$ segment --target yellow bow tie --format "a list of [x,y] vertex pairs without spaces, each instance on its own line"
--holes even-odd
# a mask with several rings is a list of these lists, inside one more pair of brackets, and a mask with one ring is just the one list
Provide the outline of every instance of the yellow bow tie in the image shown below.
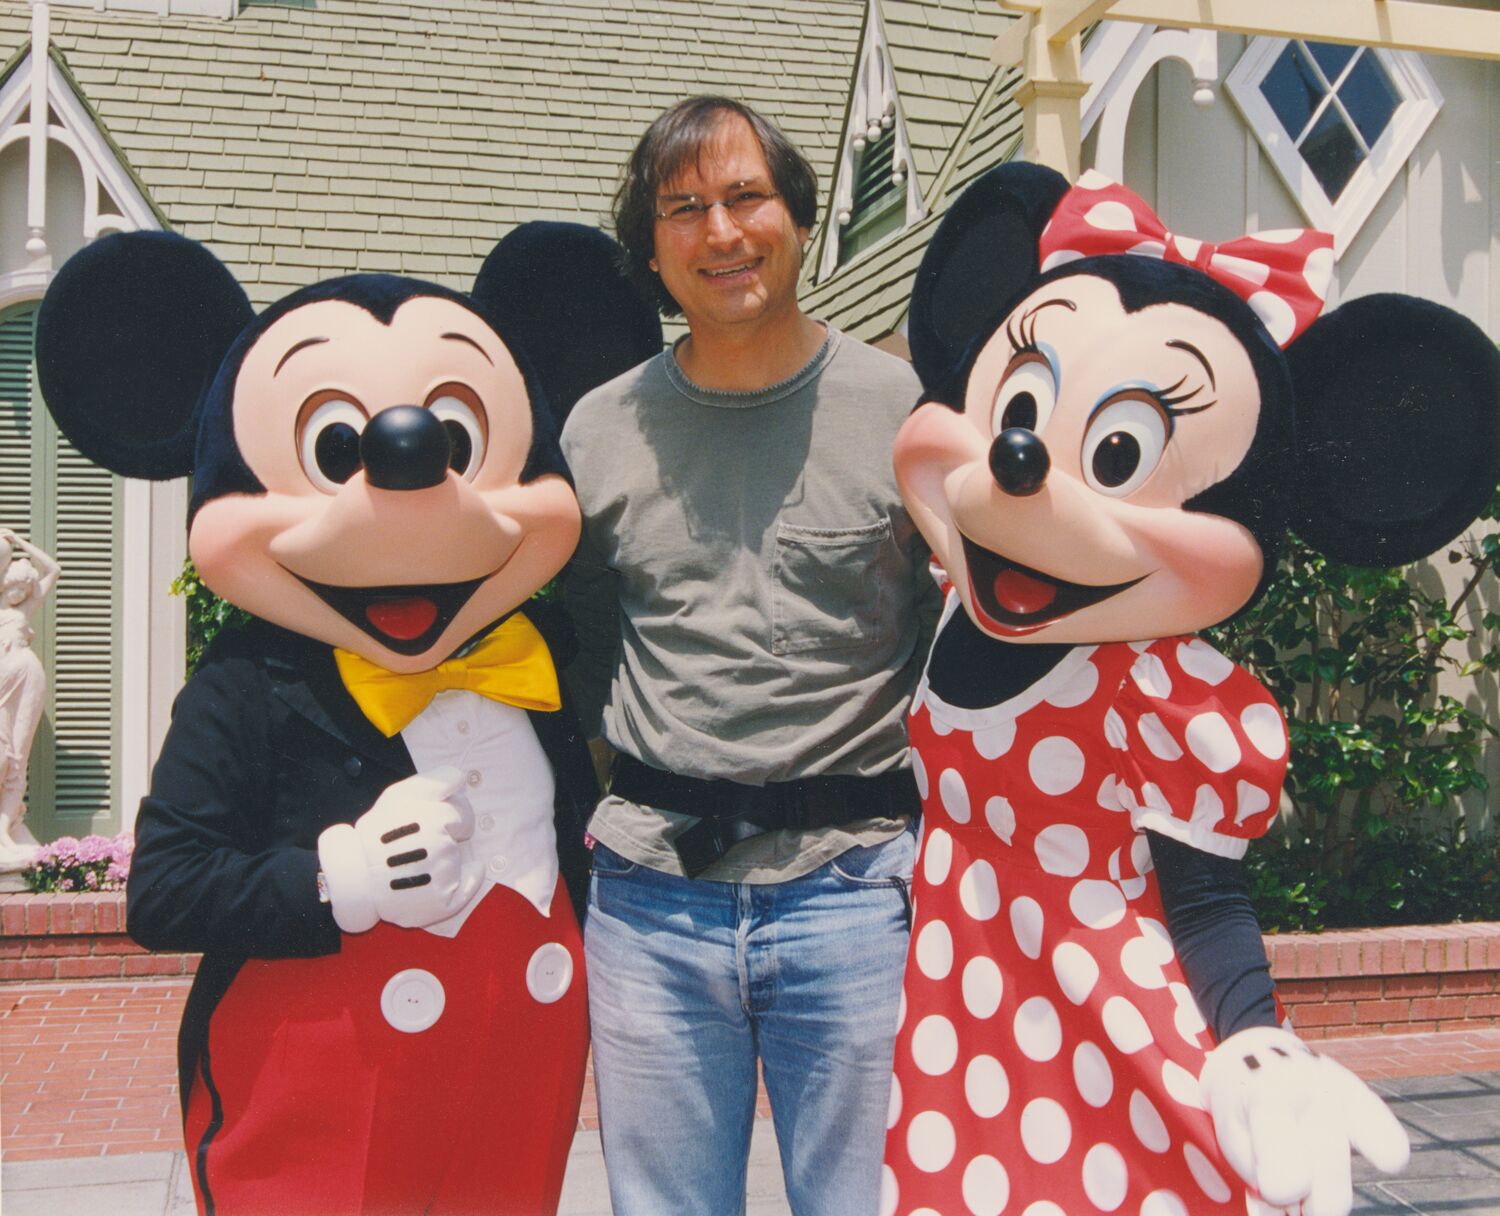
[[536,627],[519,611],[507,619],[464,657],[446,660],[433,669],[411,674],[392,673],[353,652],[335,649],[335,660],[345,687],[368,719],[388,737],[395,735],[422,712],[440,690],[463,689],[527,710],[557,711],[561,704],[558,678],[547,645]]

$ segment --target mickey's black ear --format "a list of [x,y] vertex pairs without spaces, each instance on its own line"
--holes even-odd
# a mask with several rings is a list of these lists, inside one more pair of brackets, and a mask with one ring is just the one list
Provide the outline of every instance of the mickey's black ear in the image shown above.
[[1016,161],[993,169],[970,186],[944,217],[926,250],[915,280],[908,324],[908,339],[916,371],[927,389],[937,387],[953,370],[969,344],[992,319],[1022,295],[1038,272],[1038,238],[1069,184],[1060,174],[1046,167]]
[[1438,549],[1467,527],[1485,506],[1500,479],[1500,352],[1479,328],[1448,308],[1407,296],[1375,295],[1353,300],[1317,322],[1286,351],[1297,402],[1299,504],[1292,526],[1310,545],[1337,561],[1374,566],[1403,564]]
[[505,237],[488,256],[477,277],[471,297],[507,341],[517,342],[544,388],[558,427],[580,396],[662,351],[660,318],[627,281],[621,268],[618,244],[596,229],[572,223],[537,221],[520,226]]
[[227,268],[202,245],[172,233],[140,232],[108,235],[79,251],[58,271],[39,309],[36,346],[38,376],[43,399],[63,433],[83,455],[100,466],[128,477],[165,480],[192,472],[197,406],[233,340],[254,317],[250,302]]

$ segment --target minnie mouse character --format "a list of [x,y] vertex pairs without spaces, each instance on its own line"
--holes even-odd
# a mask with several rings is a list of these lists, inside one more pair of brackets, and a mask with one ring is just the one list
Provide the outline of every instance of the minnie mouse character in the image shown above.
[[202,246],[168,233],[113,235],[81,251],[60,270],[41,307],[37,338],[40,385],[59,426],[88,458],[127,477],[193,477],[189,550],[206,585],[258,619],[219,639],[183,691],[139,816],[127,911],[131,935],[150,948],[203,952],[178,1041],[185,1133],[200,1212],[555,1212],[581,1095],[588,1032],[580,933],[588,863],[582,828],[596,795],[586,748],[556,680],[558,634],[537,592],[571,556],[581,519],[555,435],[577,397],[660,349],[660,325],[617,274],[613,242],[575,225],[529,224],[508,235],[486,260],[470,295],[396,276],[352,275],[301,289],[256,316],[232,275]]
[[926,396],[900,433],[894,462],[905,500],[941,566],[947,607],[910,719],[915,770],[925,803],[925,823],[886,1154],[884,1213],[1050,1216],[1119,1211],[1149,1216],[1268,1211],[1297,1203],[1308,1216],[1348,1212],[1351,1144],[1384,1171],[1401,1168],[1409,1150],[1399,1123],[1360,1080],[1283,1030],[1239,859],[1275,816],[1289,746],[1283,717],[1263,686],[1193,634],[1239,613],[1265,590],[1287,528],[1336,560],[1372,564],[1408,562],[1446,542],[1474,518],[1500,478],[1500,358],[1480,330],[1448,310],[1404,296],[1367,297],[1316,320],[1333,264],[1330,239],[1319,233],[1273,232],[1218,247],[1169,235],[1136,196],[1093,173],[1072,188],[1046,168],[1019,164],[994,169],[955,204],[930,245],[916,281],[909,338]]

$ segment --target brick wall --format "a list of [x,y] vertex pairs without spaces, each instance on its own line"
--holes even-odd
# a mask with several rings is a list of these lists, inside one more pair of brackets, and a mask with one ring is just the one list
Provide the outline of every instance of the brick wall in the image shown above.
[[122,892],[56,895],[0,894],[0,985],[6,982],[186,976],[196,971],[198,955],[174,953],[148,953],[125,935],[125,898]]
[[1266,943],[1279,993],[1298,1034],[1306,1039],[1343,1038],[1377,1034],[1416,1033],[1500,1026],[1500,923],[1452,925],[1267,936]]
[[[1500,1027],[1500,923],[1270,935],[1265,939],[1279,993],[1301,1037],[1318,1039]],[[79,895],[0,895],[0,985],[6,982],[189,976],[196,970],[197,955],[145,952],[124,934],[124,893]]]

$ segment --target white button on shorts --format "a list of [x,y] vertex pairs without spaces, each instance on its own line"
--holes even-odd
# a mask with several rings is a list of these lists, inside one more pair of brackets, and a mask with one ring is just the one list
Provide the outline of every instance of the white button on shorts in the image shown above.
[[532,997],[540,1003],[553,1003],[562,997],[569,989],[573,973],[573,960],[568,950],[559,943],[548,943],[538,948],[532,955],[527,967],[527,988]]
[[422,969],[408,969],[395,974],[386,984],[380,997],[382,1014],[393,1028],[406,1033],[419,1033],[433,1026],[442,1015],[445,1005],[445,994],[442,984],[434,974]]

